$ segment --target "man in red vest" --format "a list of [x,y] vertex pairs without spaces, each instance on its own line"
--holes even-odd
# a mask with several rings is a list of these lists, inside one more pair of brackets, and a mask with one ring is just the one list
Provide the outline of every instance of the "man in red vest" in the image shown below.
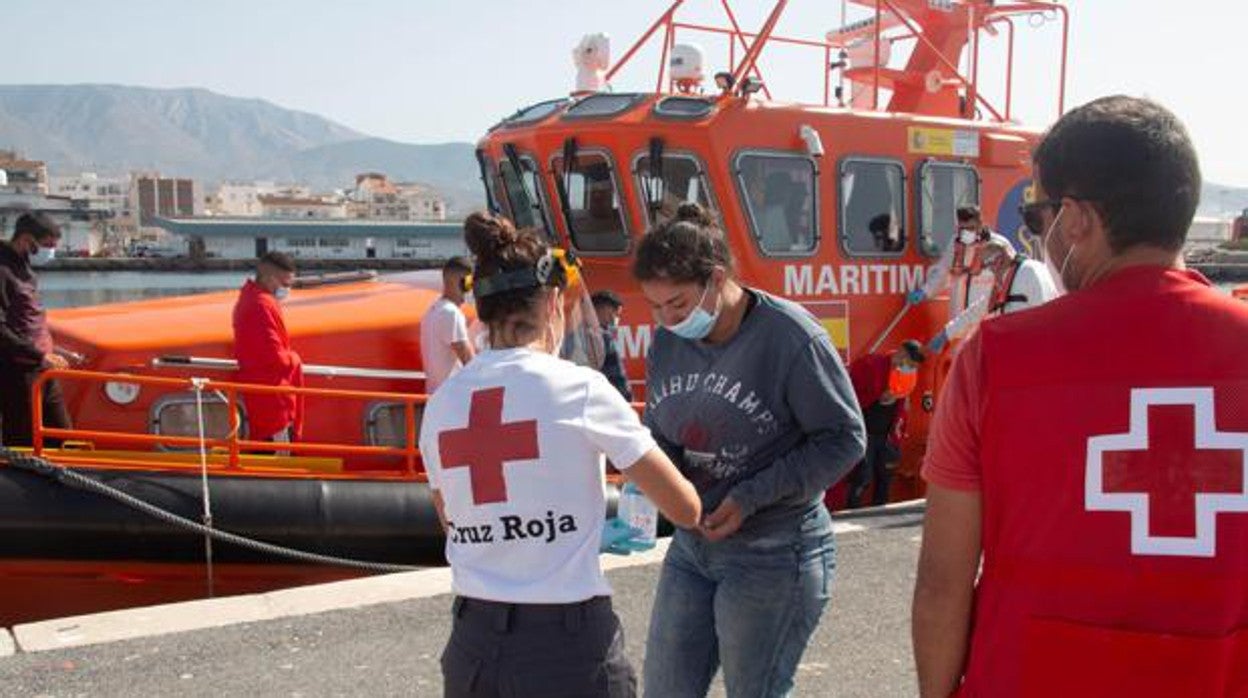
[[[238,364],[237,380],[241,382],[280,386],[302,386],[302,363],[300,357],[291,347],[280,304],[287,296],[294,280],[296,268],[291,256],[278,252],[269,252],[259,258],[255,278],[247,280],[241,290],[233,312],[235,354]],[[288,442],[300,436],[302,425],[301,400],[292,395],[242,394],[247,413],[249,439]]]
[[1133,696],[1248,696],[1248,307],[1213,289],[1201,275],[1184,269],[1180,253],[1202,189],[1197,159],[1185,129],[1173,114],[1151,101],[1118,96],[1099,99],[1063,116],[1044,137],[1034,154],[1035,198],[1024,207],[1024,221],[1041,238],[1047,265],[1068,294],[1028,312],[989,319],[961,349],[941,397],[923,470],[930,489],[913,606],[914,645],[921,696]]

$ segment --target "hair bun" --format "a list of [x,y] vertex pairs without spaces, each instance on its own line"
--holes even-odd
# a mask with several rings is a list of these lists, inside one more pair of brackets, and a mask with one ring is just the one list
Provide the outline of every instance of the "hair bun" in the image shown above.
[[675,220],[692,222],[702,226],[709,226],[714,224],[714,220],[706,210],[699,204],[695,202],[683,202],[676,211]]
[[517,231],[512,223],[505,218],[484,212],[473,212],[464,221],[464,234],[465,242],[470,251],[479,258],[490,258],[500,251],[515,243],[518,238]]

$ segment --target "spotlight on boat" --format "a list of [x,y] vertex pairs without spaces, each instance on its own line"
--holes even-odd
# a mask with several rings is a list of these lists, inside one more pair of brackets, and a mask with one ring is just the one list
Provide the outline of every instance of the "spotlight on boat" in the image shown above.
[[747,77],[742,80],[739,88],[741,96],[746,96],[754,94],[760,91],[764,86],[763,80],[753,77]]
[[719,72],[714,75],[714,81],[717,87],[724,93],[728,93],[733,88],[734,82],[732,73],[728,72]]
[[814,158],[821,158],[824,154],[824,149],[819,132],[809,125],[804,124],[799,127],[799,136],[805,145],[808,154]]

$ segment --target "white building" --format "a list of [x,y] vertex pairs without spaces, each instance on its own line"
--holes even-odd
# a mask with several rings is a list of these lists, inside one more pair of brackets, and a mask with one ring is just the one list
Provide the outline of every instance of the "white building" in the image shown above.
[[0,191],[0,231],[6,239],[11,236],[16,219],[24,213],[31,211],[45,213],[61,227],[62,235],[58,248],[59,253],[66,256],[97,256],[104,248],[108,222],[114,213],[101,204],[87,200],[41,194]]
[[293,196],[282,194],[273,194],[258,196],[262,217],[300,220],[315,219],[342,219],[347,217],[347,202],[329,197]]
[[201,240],[207,256],[232,259],[253,259],[271,250],[281,251],[298,258],[337,259],[418,259],[439,260],[466,253],[461,225],[452,223],[419,223],[399,221],[363,221],[351,219],[307,218],[291,220],[261,218],[255,219],[205,217],[201,218],[160,220],[158,224],[174,235],[190,240]]
[[412,221],[423,220],[445,220],[445,203],[435,190],[423,185],[408,183],[393,183],[382,173],[365,173],[357,175],[355,188],[348,193],[351,217],[364,219]]

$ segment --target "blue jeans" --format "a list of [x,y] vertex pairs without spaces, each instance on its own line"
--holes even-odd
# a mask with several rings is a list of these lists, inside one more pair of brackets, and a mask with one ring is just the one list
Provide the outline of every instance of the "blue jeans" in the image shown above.
[[679,530],[674,535],[661,572],[649,629],[644,666],[645,695],[649,698],[703,698],[717,669],[722,665],[727,695],[731,698],[766,698],[790,696],[796,667],[827,603],[835,564],[835,546],[828,512],[821,502],[803,515],[769,524],[766,528],[712,544],[697,534]]

